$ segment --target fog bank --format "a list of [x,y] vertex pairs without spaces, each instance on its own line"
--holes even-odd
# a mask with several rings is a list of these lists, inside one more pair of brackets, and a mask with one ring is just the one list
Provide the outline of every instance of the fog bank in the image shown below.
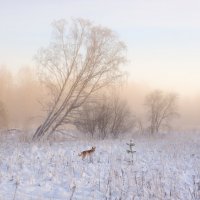
[[[5,108],[7,121],[6,127],[9,128],[29,129],[34,128],[40,123],[43,118],[45,114],[41,105],[41,102],[46,101],[48,97],[45,92],[45,90],[42,86],[38,79],[37,73],[33,69],[29,67],[23,67],[15,74],[10,70],[4,66],[0,66],[0,100]],[[200,94],[193,95],[193,96],[185,94],[179,94],[179,91],[175,91],[178,96],[178,110],[181,116],[173,121],[173,126],[175,130],[196,129],[200,129],[200,103]],[[146,117],[146,113],[144,103],[145,96],[153,90],[163,88],[153,88],[146,84],[132,81],[129,81],[122,86],[117,93],[124,99],[125,99],[130,106],[137,118],[141,120],[145,124]]]

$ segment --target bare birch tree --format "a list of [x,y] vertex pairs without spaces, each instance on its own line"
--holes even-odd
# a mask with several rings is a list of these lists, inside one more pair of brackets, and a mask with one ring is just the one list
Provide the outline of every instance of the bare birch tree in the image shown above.
[[150,132],[151,134],[158,133],[161,128],[169,128],[169,124],[170,120],[177,116],[178,116],[177,109],[177,95],[172,93],[164,94],[162,91],[156,90],[146,96],[145,103],[145,104],[147,108],[148,120],[150,124]]
[[123,73],[119,70],[119,66],[125,61],[125,52],[126,48],[123,42],[121,42],[115,34],[110,30],[101,26],[96,26],[85,20],[79,19],[75,19],[68,25],[65,20],[56,21],[54,24],[55,37],[54,39],[47,48],[41,49],[36,57],[40,68],[40,76],[42,81],[48,88],[51,96],[51,100],[48,104],[48,113],[43,123],[39,126],[32,139],[37,139],[43,136],[48,136],[50,135],[61,126],[67,123],[70,123],[71,118],[75,114],[77,109],[81,107],[93,93],[106,86],[112,83],[121,77]]

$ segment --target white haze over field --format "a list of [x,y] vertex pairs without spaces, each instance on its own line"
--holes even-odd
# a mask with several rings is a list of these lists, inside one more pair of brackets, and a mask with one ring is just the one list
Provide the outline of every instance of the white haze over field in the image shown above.
[[[8,128],[18,128],[27,130],[31,128],[36,128],[38,124],[40,124],[45,114],[42,104],[44,102],[48,99],[48,95],[46,95],[45,88],[41,86],[41,84],[38,79],[36,71],[32,68],[28,67],[21,68],[18,72],[12,73],[9,68],[1,67],[0,70],[0,89],[1,101],[4,103],[7,114],[8,122]],[[145,123],[146,119],[146,109],[144,105],[145,98],[152,90],[157,89],[163,89],[161,88],[155,88],[148,85],[147,84],[134,81],[127,81],[120,87],[116,87],[117,94],[128,103],[131,109],[135,115]],[[187,130],[199,129],[200,109],[200,95],[195,95],[193,96],[176,93],[178,94],[178,111],[180,115],[178,118],[173,121],[173,126],[175,130],[180,130],[189,129]],[[163,90],[169,92],[176,92],[169,90]]]

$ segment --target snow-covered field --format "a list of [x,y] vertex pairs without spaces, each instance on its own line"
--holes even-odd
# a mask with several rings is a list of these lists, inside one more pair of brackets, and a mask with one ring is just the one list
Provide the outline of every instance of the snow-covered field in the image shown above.
[[[200,135],[197,133],[187,137],[181,133],[181,136],[156,138],[137,138],[133,139],[135,145],[134,149],[136,152],[133,156],[133,163],[131,163],[131,154],[127,153],[128,146],[125,144],[129,142],[129,139],[117,140],[93,141],[67,141],[53,144],[47,143],[37,143],[19,142],[15,139],[5,139],[0,142],[0,200],[64,200],[72,199],[77,200],[102,200],[106,199],[119,200],[149,200],[154,199],[165,200],[174,200],[178,199],[187,200],[200,200]],[[90,148],[92,146],[96,146],[96,150],[91,159],[83,160],[77,155],[82,151]]]

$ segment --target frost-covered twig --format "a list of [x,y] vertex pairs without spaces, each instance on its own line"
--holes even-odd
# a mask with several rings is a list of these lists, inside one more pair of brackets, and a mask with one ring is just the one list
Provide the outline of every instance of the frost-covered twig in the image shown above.
[[73,198],[73,194],[74,195],[76,189],[76,185],[75,184],[72,188],[72,192],[70,198],[70,200],[74,199]]
[[16,194],[18,188],[19,182],[17,180],[15,184],[16,188],[15,186],[15,191],[14,195],[13,200],[15,200]]

